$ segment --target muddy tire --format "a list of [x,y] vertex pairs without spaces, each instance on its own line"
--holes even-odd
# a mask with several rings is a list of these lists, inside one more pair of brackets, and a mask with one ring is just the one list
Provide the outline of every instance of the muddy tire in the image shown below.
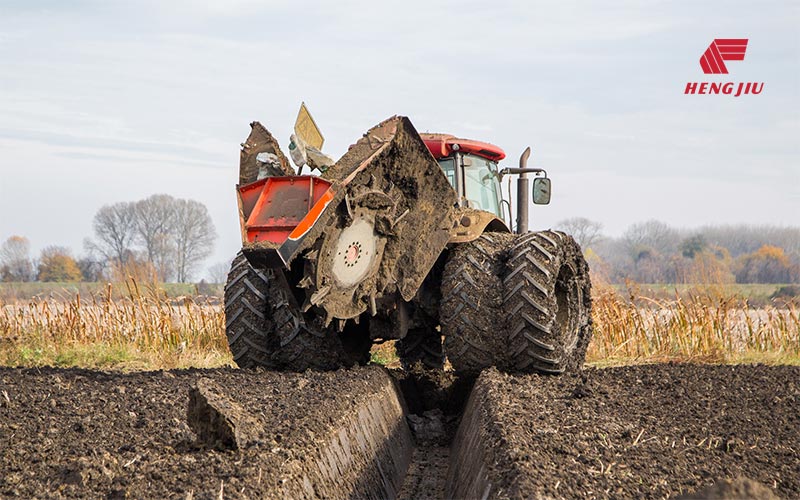
[[259,366],[274,368],[270,347],[274,326],[267,301],[267,297],[270,292],[270,277],[252,268],[240,252],[233,261],[227,279],[224,292],[226,334],[230,350],[237,365],[242,368],[253,368]]
[[302,371],[309,369],[324,371],[337,369],[344,366],[351,366],[356,363],[348,357],[337,332],[323,326],[321,317],[314,314],[302,313],[282,272],[275,272],[275,287],[269,300],[272,306],[277,344],[273,351],[273,357],[279,368],[292,371]]
[[225,289],[226,336],[235,361],[241,368],[265,367],[269,369],[293,371],[303,371],[307,369],[331,370],[354,364],[343,348],[339,335],[329,329],[322,327],[320,318],[301,312],[283,273],[270,270],[260,271],[252,268],[241,252],[233,261]]
[[505,351],[502,340],[500,315],[502,281],[498,278],[503,266],[500,257],[505,243],[511,235],[486,233],[475,241],[457,245],[448,257],[442,276],[440,318],[446,356],[456,371],[463,373],[474,373],[498,363],[497,355]]
[[509,348],[507,369],[516,372],[528,372],[535,371],[554,374],[579,370],[584,361],[586,350],[592,334],[590,283],[588,268],[579,246],[573,238],[561,232],[543,231],[518,235],[508,249],[503,276],[502,310],[505,317]]
[[395,345],[398,357],[403,368],[408,369],[415,364],[421,362],[425,367],[436,369],[443,369],[445,357],[443,350],[441,335],[437,331],[425,328],[419,329],[411,329],[402,340],[397,341]]

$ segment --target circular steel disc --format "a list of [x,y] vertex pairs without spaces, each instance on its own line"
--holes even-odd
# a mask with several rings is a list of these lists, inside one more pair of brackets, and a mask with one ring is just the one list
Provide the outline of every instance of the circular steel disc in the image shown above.
[[332,258],[331,272],[338,284],[344,287],[349,287],[357,284],[369,274],[377,254],[376,249],[377,238],[375,234],[373,222],[368,218],[356,218],[351,225],[343,230],[339,236]]

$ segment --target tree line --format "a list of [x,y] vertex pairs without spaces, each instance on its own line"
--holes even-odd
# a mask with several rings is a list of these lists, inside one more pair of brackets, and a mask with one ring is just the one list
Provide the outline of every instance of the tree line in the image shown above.
[[622,283],[628,280],[644,283],[800,283],[800,228],[762,225],[723,225],[686,229],[675,228],[657,220],[653,220],[632,224],[619,238],[604,236],[602,224],[585,218],[571,218],[559,222],[556,228],[572,234],[584,250],[593,273],[612,283]]
[[31,259],[29,241],[24,236],[11,236],[0,247],[0,280],[5,281],[81,281],[120,280],[129,276],[152,277],[163,282],[188,282],[195,276],[201,264],[212,252],[217,235],[213,222],[205,205],[195,200],[180,199],[164,194],[157,194],[135,202],[120,202],[100,207],[93,219],[93,238],[84,239],[84,254],[76,259],[67,247],[49,246],[43,249],[38,259]]
[[[633,224],[619,237],[605,236],[602,223],[579,217],[561,221],[554,227],[573,235],[584,251],[594,275],[611,283],[622,283],[628,280],[644,283],[800,283],[800,227],[738,225],[707,226],[695,229],[679,229],[655,220]],[[206,207],[197,201],[176,199],[168,195],[158,194],[136,202],[121,202],[101,207],[93,218],[94,237],[84,241],[85,254],[76,259],[67,248],[56,246],[44,247],[38,259],[31,259],[29,240],[20,236],[11,236],[0,247],[0,280],[5,281],[96,281],[146,275],[153,276],[163,282],[186,282],[194,278],[201,264],[211,253],[216,237],[214,226]],[[228,262],[213,265],[208,270],[215,282],[224,282]]]

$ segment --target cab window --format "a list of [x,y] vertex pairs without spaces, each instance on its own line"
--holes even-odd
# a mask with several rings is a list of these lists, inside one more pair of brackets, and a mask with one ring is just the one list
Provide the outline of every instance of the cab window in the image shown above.
[[456,184],[455,171],[455,162],[453,158],[443,158],[438,161],[441,168],[445,174],[452,187],[458,191]]
[[472,155],[463,155],[464,170],[464,196],[468,201],[470,207],[490,212],[502,218],[500,203],[500,185],[498,177],[496,163],[481,157]]

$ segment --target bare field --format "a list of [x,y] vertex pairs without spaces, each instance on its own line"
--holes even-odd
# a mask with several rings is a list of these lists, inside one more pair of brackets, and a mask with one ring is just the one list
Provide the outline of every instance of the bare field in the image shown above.
[[[714,366],[663,364],[587,370],[580,374],[555,377],[534,375],[510,376],[491,369],[479,376],[453,442],[440,442],[432,454],[419,433],[436,420],[421,403],[435,403],[441,419],[456,425],[464,404],[448,379],[418,379],[417,391],[403,390],[409,416],[393,421],[405,436],[410,422],[417,446],[409,467],[405,454],[394,460],[402,486],[408,498],[464,497],[457,492],[479,491],[478,498],[550,498],[554,499],[673,498],[728,480],[746,477],[766,493],[754,498],[798,498],[800,457],[800,367]],[[0,497],[41,498],[373,498],[360,489],[367,480],[380,482],[386,467],[361,468],[362,477],[345,477],[353,467],[316,479],[315,473],[343,460],[358,464],[352,456],[361,445],[383,450],[381,443],[357,442],[348,423],[365,402],[384,400],[379,390],[389,379],[384,368],[372,366],[324,373],[308,372],[300,374],[228,369],[123,373],[54,368],[0,369]],[[238,449],[220,448],[200,442],[187,414],[193,387],[203,380],[217,389],[257,432]]]

